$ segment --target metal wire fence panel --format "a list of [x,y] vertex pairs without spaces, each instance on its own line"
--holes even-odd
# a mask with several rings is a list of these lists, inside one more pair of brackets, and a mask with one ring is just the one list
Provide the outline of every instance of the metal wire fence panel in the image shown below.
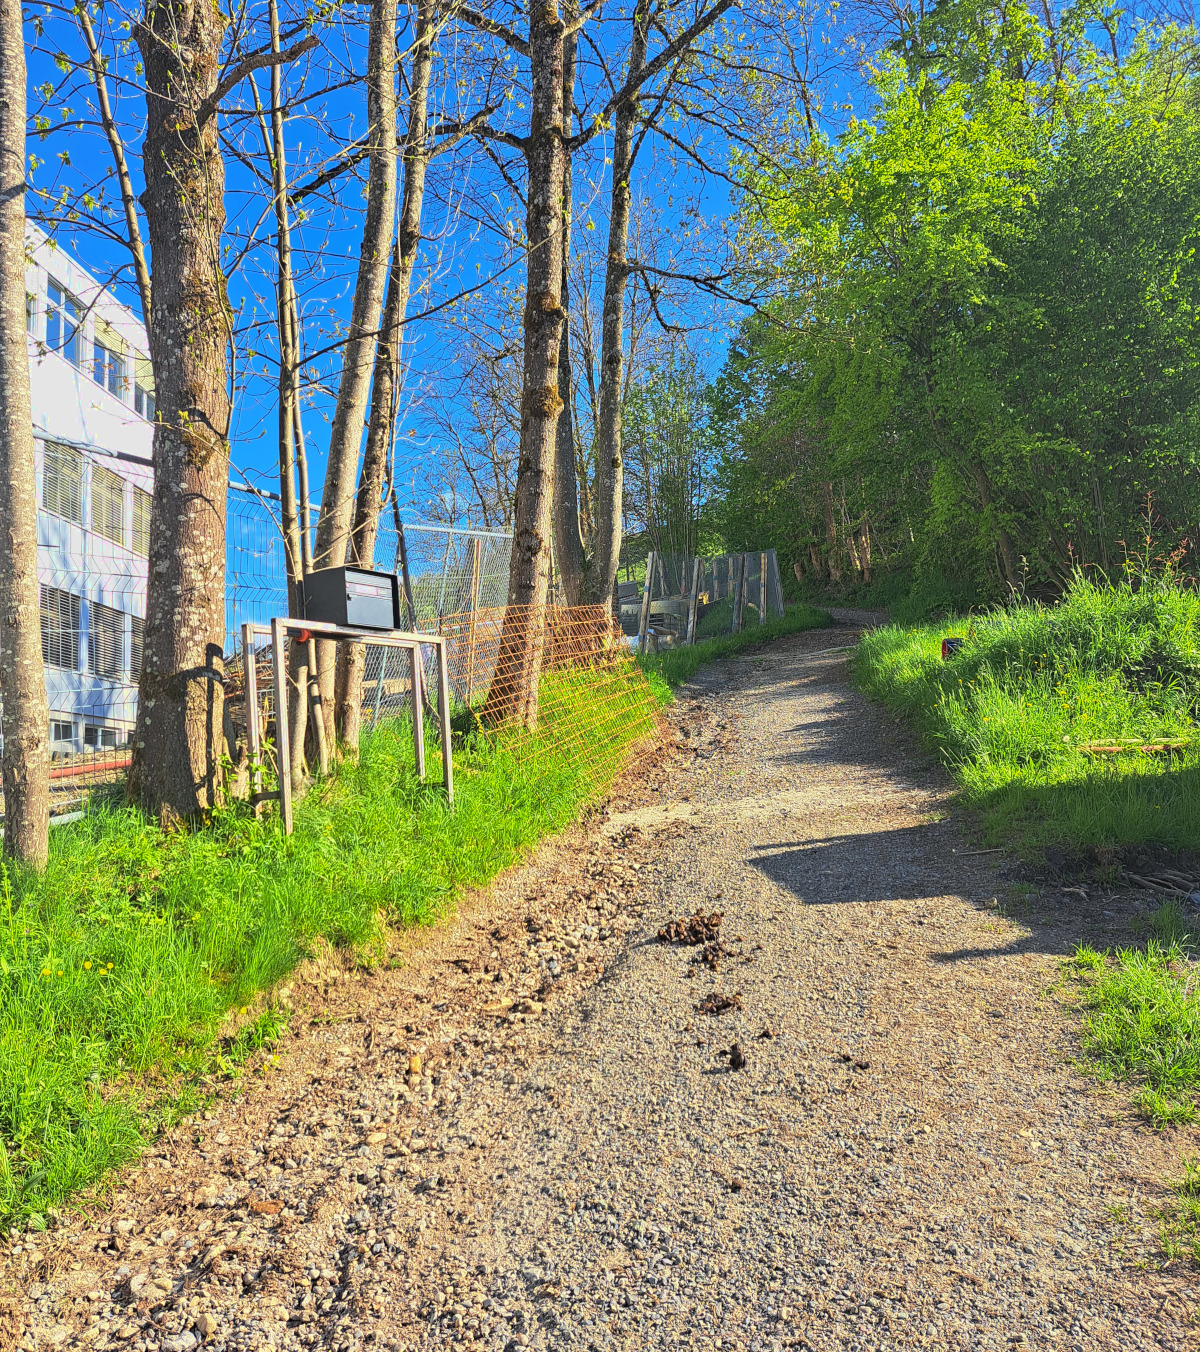
[[[433,633],[439,617],[462,611],[503,605],[507,596],[511,535],[459,529],[446,526],[404,523],[404,531],[417,627]],[[274,616],[287,614],[286,566],[276,500],[235,484],[230,489],[227,519],[227,651],[233,651],[242,622],[267,623]],[[380,516],[373,566],[382,571],[401,573],[399,538],[393,521],[386,512]]]
[[[751,623],[770,614],[783,615],[785,603],[774,549],[703,557],[690,556],[665,554],[653,556],[653,570],[647,573],[650,594],[648,606],[648,633],[660,641],[681,642],[686,634],[692,598],[692,585],[696,582],[698,631],[706,635],[716,632],[722,621],[726,629],[732,626],[732,603],[744,580],[745,609]],[[626,632],[636,632],[642,609],[643,595],[624,597],[621,604],[622,625]]]

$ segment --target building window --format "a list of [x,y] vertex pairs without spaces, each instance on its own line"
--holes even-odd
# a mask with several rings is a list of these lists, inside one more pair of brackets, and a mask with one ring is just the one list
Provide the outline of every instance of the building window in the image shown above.
[[86,724],[84,738],[87,747],[99,750],[116,748],[119,744],[120,733],[118,729],[89,724]]
[[127,363],[123,351],[97,340],[93,348],[94,355],[93,376],[96,382],[118,398],[125,400],[127,387]]
[[115,680],[121,677],[124,665],[124,612],[93,602],[89,606],[88,647],[88,670],[93,675]]
[[75,365],[81,365],[83,358],[79,302],[55,281],[50,279],[47,286],[46,345],[52,350],[58,351]]
[[50,723],[50,754],[61,756],[72,754],[75,750],[75,734],[73,721],[52,719]]
[[43,509],[78,525],[82,525],[83,456],[76,448],[47,441],[44,445],[42,498]]
[[133,552],[148,559],[150,538],[151,495],[135,486],[132,491],[132,536],[131,547]]
[[156,406],[152,368],[149,360],[139,354],[134,358],[134,400],[135,412],[152,423],[155,419]]
[[144,618],[132,615],[131,620],[129,664],[128,673],[131,680],[136,682],[140,676],[144,655]]
[[91,494],[92,531],[118,545],[125,546],[125,481],[112,471],[92,465]]
[[40,589],[40,611],[43,660],[48,665],[73,671],[78,670],[80,622],[80,601],[78,597],[58,589],[42,585]]

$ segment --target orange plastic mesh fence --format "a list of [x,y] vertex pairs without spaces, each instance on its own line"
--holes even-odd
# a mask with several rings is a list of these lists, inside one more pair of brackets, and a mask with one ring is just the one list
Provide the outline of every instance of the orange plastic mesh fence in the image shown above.
[[605,778],[615,769],[618,751],[653,727],[658,702],[607,606],[500,607],[445,617],[439,627],[446,641],[453,701],[472,708],[484,733],[524,764],[551,755],[557,764]]

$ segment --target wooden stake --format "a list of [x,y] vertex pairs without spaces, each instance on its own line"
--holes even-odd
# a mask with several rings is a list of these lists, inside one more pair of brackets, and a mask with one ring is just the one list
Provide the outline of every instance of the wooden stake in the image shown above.
[[698,601],[702,561],[698,556],[694,561],[691,585],[691,592],[687,624],[686,643],[689,647],[694,644],[698,609]]
[[760,583],[759,606],[759,625],[765,623],[767,612],[767,554],[764,550],[760,555]]
[[251,626],[245,622],[242,626],[242,643],[245,684],[247,739],[247,749],[250,760],[250,789],[255,817],[260,815],[262,786],[261,747],[256,666]]
[[467,693],[466,700],[468,708],[472,707],[473,699],[474,669],[481,565],[481,540],[474,536],[471,541],[471,602],[468,635],[467,676]]
[[649,622],[651,594],[656,558],[655,552],[651,550],[648,555],[646,576],[644,586],[638,633],[638,651],[644,653]]

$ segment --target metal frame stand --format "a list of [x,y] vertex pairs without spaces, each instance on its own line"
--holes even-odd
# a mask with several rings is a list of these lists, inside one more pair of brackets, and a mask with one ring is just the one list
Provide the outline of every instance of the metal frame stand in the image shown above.
[[445,640],[438,636],[398,630],[390,631],[355,628],[320,622],[275,617],[268,625],[249,623],[242,624],[243,663],[246,674],[247,730],[254,780],[252,788],[261,800],[261,744],[254,642],[256,635],[270,636],[273,651],[280,813],[286,835],[293,830],[291,765],[287,691],[286,638],[289,634],[358,641],[409,650],[411,665],[414,753],[417,775],[424,780],[426,773],[423,706],[423,665],[420,651],[425,646],[436,650],[438,690],[438,718],[441,736],[444,785],[449,803],[453,804],[454,795],[448,666]]

